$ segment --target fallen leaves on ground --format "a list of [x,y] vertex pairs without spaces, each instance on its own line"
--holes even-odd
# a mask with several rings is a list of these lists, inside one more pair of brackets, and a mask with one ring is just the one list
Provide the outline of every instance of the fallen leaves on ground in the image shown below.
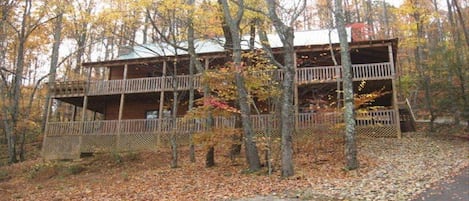
[[[53,177],[39,180],[28,178],[28,173],[34,165],[42,162],[35,161],[3,167],[3,171],[15,172],[16,176],[6,181],[0,182],[0,199],[15,200],[229,200],[262,196],[273,196],[291,198],[312,199],[322,195],[326,198],[361,200],[408,200],[436,182],[469,165],[469,157],[468,141],[457,138],[437,138],[415,133],[402,139],[388,138],[359,138],[359,151],[360,169],[352,171],[343,171],[343,151],[341,138],[315,138],[295,145],[295,176],[287,179],[281,179],[276,163],[274,175],[268,176],[265,169],[257,173],[244,173],[244,165],[235,165],[222,153],[216,153],[217,166],[212,168],[204,168],[204,154],[202,150],[197,151],[198,163],[189,163],[186,149],[180,150],[180,168],[172,169],[168,167],[170,151],[151,152],[135,154],[118,162],[109,155],[90,157],[71,163],[84,165],[84,172],[66,175],[58,173]],[[239,158],[236,164],[245,164]]]

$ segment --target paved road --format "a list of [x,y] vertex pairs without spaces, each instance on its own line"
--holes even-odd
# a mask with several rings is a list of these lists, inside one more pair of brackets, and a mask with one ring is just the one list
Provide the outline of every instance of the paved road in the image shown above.
[[438,184],[434,187],[426,191],[418,196],[414,201],[458,201],[460,200],[465,201],[469,201],[469,167],[464,168],[459,174],[449,179]]

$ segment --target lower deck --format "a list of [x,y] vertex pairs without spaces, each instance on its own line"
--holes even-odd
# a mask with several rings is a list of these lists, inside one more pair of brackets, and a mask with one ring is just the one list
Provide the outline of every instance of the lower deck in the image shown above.
[[[43,146],[43,156],[47,159],[69,159],[78,158],[81,153],[105,151],[122,151],[155,150],[160,147],[168,144],[171,135],[176,136],[179,147],[188,145],[191,134],[197,135],[208,130],[207,119],[169,118],[161,119],[106,120],[94,121],[48,122]],[[385,109],[360,112],[356,114],[356,122],[357,134],[362,135],[380,137],[398,137],[398,115],[395,110]],[[295,116],[295,123],[296,133],[311,134],[327,134],[333,132],[340,133],[343,129],[343,114],[338,112],[325,112],[321,113],[300,113]],[[257,137],[262,138],[266,137],[280,139],[279,126],[279,120],[274,114],[251,115],[252,125]],[[212,129],[225,129],[229,130],[238,129],[239,119],[236,115],[228,117],[214,117]]]

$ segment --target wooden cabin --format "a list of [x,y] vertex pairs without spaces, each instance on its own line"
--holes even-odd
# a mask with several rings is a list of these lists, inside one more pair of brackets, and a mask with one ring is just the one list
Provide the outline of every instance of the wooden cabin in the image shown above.
[[[51,103],[69,104],[73,109],[68,118],[59,120],[51,115],[55,104],[51,104],[48,114],[43,146],[43,156],[48,159],[78,158],[81,153],[105,150],[131,150],[154,149],[167,140],[169,133],[176,133],[179,139],[186,138],[188,134],[206,129],[205,119],[182,119],[187,110],[187,92],[195,89],[195,97],[201,97],[201,74],[189,73],[189,56],[186,51],[176,50],[167,44],[149,44],[121,50],[119,59],[107,61],[83,63],[82,67],[87,74],[87,79],[50,83],[53,87]],[[340,58],[338,34],[334,31],[316,30],[295,33],[296,69],[294,96],[296,129],[311,132],[322,125],[333,125],[343,122],[342,112],[333,112],[323,108],[332,107],[341,108],[342,67],[340,65]],[[398,39],[381,40],[353,41],[349,38],[355,93],[369,93],[380,89],[387,92],[370,104],[375,109],[357,113],[356,121],[358,134],[387,137],[400,137],[399,109],[397,104],[396,85],[396,67],[395,65]],[[196,50],[202,63],[206,69],[215,69],[230,58],[219,40],[213,39],[196,40]],[[270,112],[259,115],[251,115],[253,126],[258,133],[262,133],[266,127],[276,130],[278,121]],[[214,127],[237,127],[237,116],[231,117],[215,117]],[[177,113],[180,118],[174,119],[170,118],[172,101],[172,93],[176,89],[181,96]],[[269,41],[277,58],[281,61],[281,44],[277,35],[269,35]],[[334,65],[333,56],[339,64]],[[184,41],[180,46],[188,46]],[[247,42],[242,46],[248,49]]]

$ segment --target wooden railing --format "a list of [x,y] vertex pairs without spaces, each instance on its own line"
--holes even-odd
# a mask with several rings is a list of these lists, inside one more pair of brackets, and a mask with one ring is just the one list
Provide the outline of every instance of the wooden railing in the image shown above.
[[297,121],[297,127],[302,128],[311,128],[315,126],[316,125],[334,125],[343,122],[343,118],[342,113],[334,112],[326,112],[322,113],[300,113],[296,119]]
[[[120,135],[153,133],[160,132],[165,133],[175,131],[179,133],[196,132],[204,131],[207,127],[207,119],[194,119],[176,118],[175,120],[170,118],[160,119],[154,119],[149,120],[145,119],[125,120],[103,120],[99,121],[73,122],[51,122],[47,124],[46,136],[81,135]],[[230,117],[215,117],[213,120],[213,124],[214,128],[235,128],[236,116]]]
[[396,124],[395,111],[393,110],[375,110],[377,111],[372,111],[358,112],[356,115],[356,125],[358,126],[379,125],[394,125]]
[[[328,113],[300,113],[295,117],[296,123],[292,120],[292,124],[296,124],[297,128],[310,128],[319,125],[327,124],[331,125],[343,122],[342,114],[334,112],[330,112]],[[279,128],[280,122],[278,118],[273,115],[266,114],[262,115],[252,115],[251,117],[252,125],[254,130],[263,130],[267,128],[275,130]]]
[[263,130],[267,128],[274,129],[278,129],[280,124],[279,120],[275,115],[269,114],[262,114],[260,115],[251,115],[251,124],[253,129],[256,130]]
[[319,82],[336,81],[336,79],[340,77],[341,73],[341,66],[330,66],[326,67],[308,67],[298,68],[297,71],[297,79],[298,83]]
[[352,65],[352,78],[355,80],[365,80],[382,79],[386,78],[390,79],[393,75],[393,71],[391,63],[387,62],[383,63],[361,64]]
[[83,128],[83,122],[79,122],[73,121],[75,122],[51,122],[47,123],[47,126],[46,135],[78,135],[82,133],[80,129]]
[[67,96],[72,95],[81,94],[85,93],[85,89],[87,88],[87,82],[85,81],[65,81],[63,82],[56,82],[52,83],[52,93],[55,94],[59,94],[63,96]]
[[124,80],[105,80],[103,81],[91,81],[89,84],[88,91],[88,95],[92,95],[109,94],[118,94],[122,92],[124,88]]
[[192,87],[196,89],[200,86],[200,74],[196,74],[192,78],[188,75],[181,75],[173,77],[158,77],[142,78],[123,80],[92,81],[89,86],[88,95],[114,94],[127,93],[138,93],[160,91],[187,90],[191,88],[190,84],[191,78],[193,83]]
[[[142,78],[122,80],[115,80],[93,81],[88,83],[83,81],[57,82],[54,85],[54,94],[57,96],[69,96],[73,95],[77,96],[86,95],[101,95],[127,93],[138,93],[162,91],[183,90],[189,90],[191,79],[193,88],[197,89],[201,87],[201,74],[197,74],[192,77],[189,75],[181,75],[175,76]],[[298,68],[296,72],[297,84],[332,82],[335,82],[342,77],[342,66],[326,66],[324,67],[306,67]],[[386,79],[391,79],[393,75],[392,63],[386,62],[384,63],[360,64],[352,66],[352,76],[354,81],[363,80]],[[283,79],[283,73],[279,71],[277,77]]]
[[[75,122],[51,122],[47,124],[46,136],[77,135],[127,135],[134,134],[155,133],[159,132],[163,133],[174,132],[181,133],[196,132],[200,132],[207,129],[207,123],[206,119],[195,119],[177,118],[174,120],[170,118],[166,118],[161,120],[157,119],[149,120],[142,119],[130,120],[109,120],[97,121]],[[299,128],[313,128],[319,125],[334,125],[339,123],[343,123],[343,117],[342,113],[334,112],[326,113],[301,113],[296,116],[294,124]],[[392,110],[378,110],[374,111],[360,112],[356,114],[356,126],[384,125],[388,126],[395,125],[395,112]],[[280,122],[276,115],[266,114],[260,115],[251,115],[251,122],[254,130],[264,130],[267,128],[274,130],[279,128]],[[213,123],[213,128],[235,128],[237,119],[235,115],[230,117],[215,117]]]
[[[323,113],[300,113],[295,117],[296,122],[291,123],[295,123],[297,128],[312,128],[319,125],[333,125],[344,122],[343,114],[338,112],[325,112]],[[371,110],[373,111],[359,112],[356,116],[356,126],[385,125],[393,125],[396,123],[395,118],[395,112],[392,110]],[[271,129],[278,129],[280,124],[279,119],[272,115],[266,114],[262,115],[252,115],[251,118],[252,126],[254,130],[262,130],[268,127]]]
[[[336,82],[336,80],[342,78],[342,66],[327,66],[323,67],[303,67],[297,69],[297,80],[299,84],[308,83]],[[357,81],[362,80],[387,79],[391,79],[393,75],[393,71],[391,63],[387,62],[382,63],[358,64],[352,65],[352,76],[353,80]]]

